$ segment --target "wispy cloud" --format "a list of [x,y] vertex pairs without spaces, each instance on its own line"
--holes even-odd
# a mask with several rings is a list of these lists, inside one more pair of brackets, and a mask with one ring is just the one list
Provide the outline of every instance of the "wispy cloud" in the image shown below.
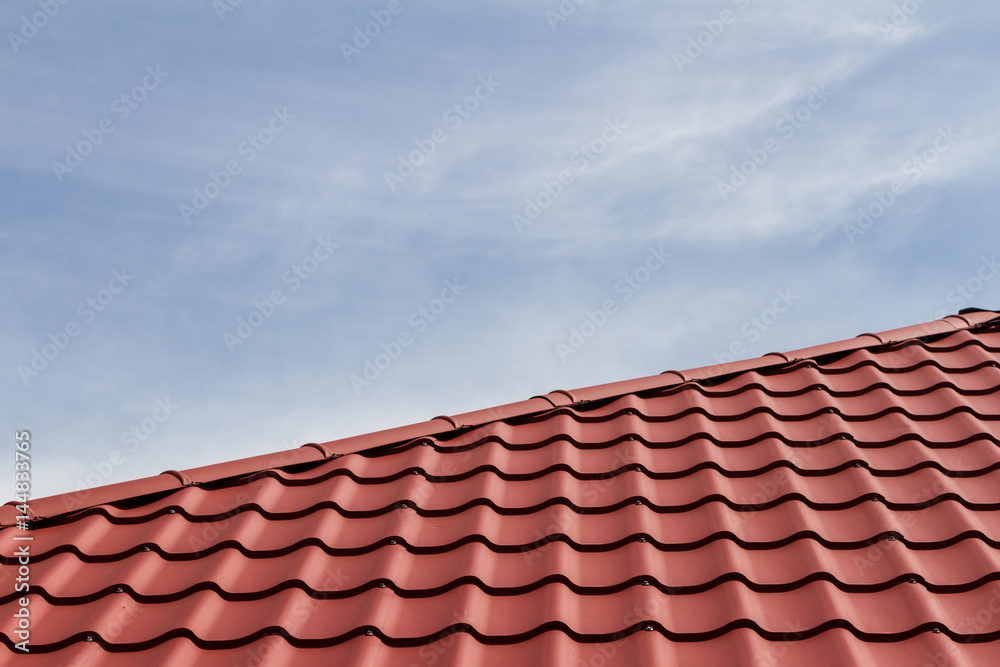
[[[562,12],[558,1],[439,6],[403,1],[393,14],[385,1],[356,5],[235,3],[123,8],[111,14],[70,2],[28,38],[20,32],[39,8],[33,1],[4,5],[0,25],[27,41],[0,48],[0,185],[6,202],[0,253],[4,300],[4,424],[31,429],[39,462],[35,496],[71,490],[90,474],[116,481],[258,454],[521,399],[559,387],[571,388],[809,345],[922,321],[949,307],[996,306],[1000,283],[977,277],[995,249],[997,150],[994,23],[1000,10],[987,1],[958,4],[853,1],[832,5],[720,0],[714,3],[586,2]],[[82,300],[99,294],[121,266],[137,277],[119,297],[71,338],[66,329]],[[110,455],[166,395],[179,406],[134,453],[112,463]],[[900,178],[907,186],[854,243],[843,230]],[[642,266],[651,246],[671,256],[627,302],[614,285]],[[448,280],[469,286],[417,335],[411,315],[435,304]],[[941,127],[960,137],[914,180],[906,165],[932,148]],[[17,367],[30,363],[35,349],[49,365],[25,386]],[[294,290],[282,277],[310,258],[317,264]],[[791,289],[793,305],[774,301]]]

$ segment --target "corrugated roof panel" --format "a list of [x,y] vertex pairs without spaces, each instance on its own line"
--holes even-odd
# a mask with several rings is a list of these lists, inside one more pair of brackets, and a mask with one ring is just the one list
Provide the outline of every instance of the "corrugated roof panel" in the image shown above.
[[[874,664],[887,665],[992,664],[1000,652],[1000,340],[994,314],[971,313],[942,322],[879,334],[745,363],[737,375],[726,365],[579,390],[313,447],[299,457],[261,457],[109,487],[89,506],[77,495],[42,500],[32,528],[31,656],[13,650],[15,592],[0,595],[0,630],[10,658],[41,665],[88,661],[98,664],[557,664]],[[13,540],[4,539],[0,578],[12,583],[17,565]],[[267,467],[312,461],[306,469]],[[112,489],[134,492],[114,499]]]

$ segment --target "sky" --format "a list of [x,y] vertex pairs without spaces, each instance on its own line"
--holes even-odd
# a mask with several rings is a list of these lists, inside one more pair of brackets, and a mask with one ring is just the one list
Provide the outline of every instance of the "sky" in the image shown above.
[[9,1],[0,6],[0,142],[1,418],[11,458],[4,478],[13,497],[15,430],[31,432],[31,496],[40,497],[269,453],[507,403],[537,395],[791,350],[933,320],[969,307],[1000,309],[997,227],[1000,84],[996,2],[841,0],[837,2],[510,0],[481,3],[392,0],[345,3],[208,0],[186,3]]

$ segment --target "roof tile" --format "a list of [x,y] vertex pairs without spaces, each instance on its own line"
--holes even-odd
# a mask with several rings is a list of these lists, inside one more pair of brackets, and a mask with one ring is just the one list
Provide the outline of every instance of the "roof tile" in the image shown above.
[[[17,657],[25,666],[90,661],[111,665],[137,664],[612,664],[989,664],[1000,651],[1000,339],[995,312],[967,311],[944,320],[782,354],[541,396],[516,403],[259,457],[189,470],[31,502],[31,655]],[[19,592],[0,594],[0,638],[14,655],[14,615]],[[12,584],[17,571],[16,541],[0,539],[0,579]],[[15,535],[13,505],[0,510],[0,535]]]

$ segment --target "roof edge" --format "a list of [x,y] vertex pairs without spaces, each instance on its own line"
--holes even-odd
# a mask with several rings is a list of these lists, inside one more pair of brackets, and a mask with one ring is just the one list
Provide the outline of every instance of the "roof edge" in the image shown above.
[[[776,367],[831,354],[849,352],[937,335],[978,328],[1000,319],[1000,311],[967,308],[942,319],[874,334],[862,334],[854,338],[782,353],[769,353],[760,357],[680,371],[671,370],[656,375],[592,386],[571,391],[557,390],[522,401],[451,416],[439,416],[427,421],[321,443],[308,443],[299,448],[180,471],[167,471],[157,476],[139,479],[32,500],[28,502],[31,519],[47,518],[117,501],[292,465],[322,461],[345,455],[437,436],[510,418],[528,416],[563,407],[610,399],[627,394],[675,386],[691,381],[703,381],[748,371]],[[20,515],[13,500],[0,507],[0,527],[12,526]]]

